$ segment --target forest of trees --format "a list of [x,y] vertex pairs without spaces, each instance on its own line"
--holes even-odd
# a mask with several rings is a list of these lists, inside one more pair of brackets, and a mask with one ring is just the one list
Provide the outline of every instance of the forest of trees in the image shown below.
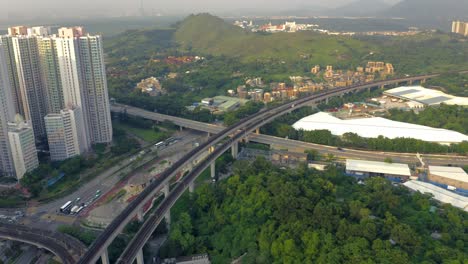
[[171,227],[168,241],[161,251],[162,256],[181,256],[199,253],[209,253],[213,263],[227,263],[242,256],[242,263],[427,263],[466,263],[468,248],[467,213],[448,205],[437,205],[426,195],[410,192],[403,187],[395,187],[384,178],[373,178],[366,181],[364,185],[359,184],[351,177],[343,176],[343,172],[333,166],[323,173],[303,167],[296,169],[279,169],[261,158],[250,164],[243,162],[235,163],[232,177],[215,185],[203,185],[192,195],[186,195],[178,202],[184,205],[184,209],[173,213],[174,222]]
[[405,122],[423,125],[438,128],[443,128],[451,130],[457,131],[464,134],[468,134],[468,108],[464,107],[444,105],[443,104],[437,107],[429,107],[420,112],[416,113],[412,111],[390,110],[390,114],[387,118],[397,121]]
[[446,92],[450,94],[459,96],[468,97],[468,74],[463,74],[451,73],[449,74],[444,74],[436,78],[428,80],[427,85],[432,86],[440,87]]

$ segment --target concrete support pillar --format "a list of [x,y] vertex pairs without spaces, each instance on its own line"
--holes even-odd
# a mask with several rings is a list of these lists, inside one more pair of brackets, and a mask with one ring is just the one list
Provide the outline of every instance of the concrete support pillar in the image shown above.
[[169,230],[169,227],[171,223],[171,215],[170,210],[164,215],[165,220],[166,220],[167,227]]
[[169,185],[168,183],[164,185],[162,190],[164,194],[164,197],[167,198],[169,194],[170,190]]
[[385,88],[385,85],[381,85],[380,88],[382,90],[386,89]]
[[137,264],[144,264],[144,262],[143,249],[140,249],[137,254],[136,259]]
[[260,133],[260,128],[258,128],[255,130],[255,134],[259,135]]
[[421,81],[421,85],[422,84],[426,83],[426,79],[422,79]]
[[143,208],[140,208],[137,213],[137,219],[139,222],[143,222],[144,218],[144,215]]
[[231,148],[231,153],[233,158],[236,159],[237,159],[238,155],[238,142],[236,142],[238,141],[234,142]]
[[189,185],[189,192],[192,193],[194,192],[195,188],[195,183],[193,182],[192,181]]
[[[166,198],[168,197],[170,192],[170,188],[169,183],[168,183],[164,185],[162,191],[164,193],[164,197]],[[168,226],[168,228],[171,222],[171,220],[170,209],[165,215],[166,222]]]
[[211,133],[209,131],[207,134],[207,138],[210,138],[211,137]]
[[101,260],[102,264],[110,264],[108,253],[107,247],[104,252],[103,252],[101,256]]
[[410,84],[408,85],[412,86],[413,85],[413,81],[411,80],[407,82]]
[[215,179],[216,175],[216,171],[215,162],[212,162],[210,166],[211,174],[211,178],[214,179]]
[[182,126],[179,127],[181,132],[182,130],[183,132],[183,127]]
[[328,104],[329,102],[329,98],[326,98],[325,100],[325,104]]

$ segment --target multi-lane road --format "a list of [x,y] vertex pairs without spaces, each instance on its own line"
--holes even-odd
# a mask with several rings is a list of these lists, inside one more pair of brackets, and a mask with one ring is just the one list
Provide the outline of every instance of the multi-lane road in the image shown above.
[[[293,152],[303,152],[309,149],[314,149],[318,151],[322,154],[330,154],[345,159],[360,159],[376,161],[383,161],[387,158],[391,158],[395,162],[401,162],[414,164],[420,162],[415,153],[400,153],[345,149],[339,150],[335,147],[310,143],[282,138],[261,134],[250,134],[249,140],[260,143],[269,145],[278,149],[286,149]],[[215,134],[219,133],[226,128],[220,125],[210,124],[183,118],[156,113],[139,108],[126,105],[120,105],[116,104],[110,107],[113,112],[121,112],[125,111],[128,115],[136,116],[157,121],[170,121],[176,125],[195,130]],[[420,155],[427,164],[436,165],[458,165],[463,166],[468,165],[468,157],[455,155],[442,155],[424,154]]]

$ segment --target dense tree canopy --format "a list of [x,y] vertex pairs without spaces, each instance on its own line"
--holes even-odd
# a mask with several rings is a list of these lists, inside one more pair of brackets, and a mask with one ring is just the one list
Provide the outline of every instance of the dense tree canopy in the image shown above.
[[429,107],[417,113],[411,111],[391,110],[388,117],[393,120],[423,125],[432,127],[449,129],[457,131],[461,133],[468,134],[468,108],[465,107],[444,105],[440,105],[439,107]]
[[345,177],[339,169],[331,168],[323,173],[301,167],[295,170],[276,168],[264,160],[260,159],[250,165],[243,162],[237,163],[234,168],[234,176],[216,185],[205,185],[199,188],[194,196],[184,196],[183,201],[189,208],[175,217],[176,221],[171,227],[169,241],[162,250],[164,257],[209,252],[214,263],[227,263],[243,255],[243,263],[464,263],[468,257],[467,214],[448,205],[439,206],[435,213],[429,210],[434,204],[428,196],[417,193],[412,194],[402,187],[395,187],[383,178],[368,179],[363,186],[358,184],[350,177]]

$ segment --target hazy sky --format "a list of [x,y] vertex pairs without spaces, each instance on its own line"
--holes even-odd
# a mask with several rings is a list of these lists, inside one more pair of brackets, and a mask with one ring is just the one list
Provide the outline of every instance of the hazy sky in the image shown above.
[[[70,12],[71,15],[81,14],[86,11],[100,12],[107,11],[113,15],[138,10],[141,0],[0,0],[0,15],[4,19],[7,14],[14,15],[33,15],[38,16],[42,13],[61,12],[55,15],[65,16],[64,12]],[[145,8],[149,8],[163,12],[178,12],[223,11],[234,9],[244,9],[257,10],[268,9],[268,10],[285,8],[292,9],[303,6],[317,6],[334,7],[351,2],[356,0],[329,0],[325,1],[321,0],[143,0]],[[397,0],[382,0],[391,3],[399,1]]]

